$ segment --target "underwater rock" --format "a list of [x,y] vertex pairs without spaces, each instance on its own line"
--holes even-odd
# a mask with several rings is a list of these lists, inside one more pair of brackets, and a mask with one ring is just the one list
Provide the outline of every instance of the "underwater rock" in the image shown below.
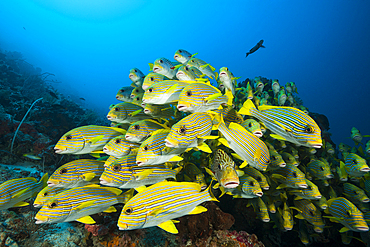
[[85,224],[85,229],[93,234],[93,236],[102,236],[108,234],[109,230],[109,228],[104,225],[99,225],[97,224],[93,225]]

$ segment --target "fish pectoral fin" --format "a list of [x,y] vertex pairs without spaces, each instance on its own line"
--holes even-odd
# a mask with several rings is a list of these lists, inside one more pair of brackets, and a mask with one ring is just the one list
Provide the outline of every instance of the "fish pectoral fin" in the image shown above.
[[187,214],[199,214],[207,211],[207,208],[206,208],[202,206],[196,206],[192,211]]
[[138,174],[135,175],[136,180],[142,180],[146,178],[152,173],[153,173],[154,170],[152,169],[147,169],[143,171],[138,173]]
[[178,231],[175,225],[174,226],[174,222],[170,220],[163,222],[158,225],[157,226],[166,231],[173,234],[177,234],[178,232]]
[[22,201],[17,203],[12,207],[17,207],[28,206],[29,204],[29,203]]
[[275,134],[270,134],[271,137],[278,140],[282,140],[286,141],[287,140],[283,137],[279,135]]
[[239,168],[243,168],[247,166],[248,164],[246,160],[244,160],[244,161],[239,167]]
[[122,134],[123,135],[125,135],[127,131],[124,129],[116,127],[109,127],[109,128],[114,130]]
[[[97,154],[104,153],[104,152],[100,150],[95,150],[97,151],[93,151],[89,154]],[[100,156],[99,155],[99,157],[100,157]]]
[[145,191],[147,188],[145,185],[144,185],[134,188],[138,193]]
[[208,153],[212,153],[212,151],[208,145],[205,143],[203,142],[197,146],[198,149],[204,152]]
[[110,206],[109,208],[102,212],[109,213],[116,212],[117,211],[115,207],[114,206]]
[[275,180],[275,179],[282,180],[286,180],[286,177],[283,176],[279,174],[272,174],[270,177]]
[[85,181],[90,181],[97,175],[94,173],[86,173],[82,175],[81,178]]
[[101,135],[97,136],[89,140],[90,143],[94,144],[103,139],[104,137],[104,135]]
[[350,231],[350,229],[346,227],[344,227],[340,229],[339,232],[342,233],[349,231]]
[[204,99],[205,102],[211,101],[223,95],[221,94],[223,93],[217,93],[213,94]]
[[157,215],[161,213],[163,210],[164,212],[164,208],[160,208],[153,210],[146,215],[152,217],[157,217]]
[[287,185],[283,184],[282,184],[277,187],[276,188],[277,190],[285,188],[287,188]]
[[169,88],[166,90],[165,94],[173,94],[175,91],[178,85],[179,84],[175,84],[173,85]]
[[183,160],[183,158],[179,156],[175,155],[177,156],[175,156],[168,160],[168,162],[178,162]]
[[95,204],[96,200],[92,200],[94,201],[89,201],[81,203],[77,208],[76,206],[76,210],[81,210]]
[[293,200],[300,200],[305,199],[303,198],[299,196],[298,196]]
[[140,110],[137,110],[133,112],[128,114],[131,118],[132,117],[138,114],[142,111],[142,109],[138,109]]
[[82,217],[78,219],[76,219],[76,221],[86,224],[94,224],[96,223],[91,216],[85,216],[83,217]]
[[304,217],[300,214],[295,215],[295,217],[299,219],[304,219]]
[[24,189],[13,195],[12,198],[16,198],[22,195],[31,188],[27,188],[25,189]]
[[170,220],[174,223],[180,223],[180,221],[178,220],[172,220],[174,219]]
[[100,159],[101,158],[99,154],[97,153],[90,153],[89,155],[95,158]]
[[254,161],[258,161],[261,157],[261,149],[257,149],[254,155]]
[[225,146],[229,148],[230,148],[229,144],[225,138],[219,138],[218,141],[220,142]]

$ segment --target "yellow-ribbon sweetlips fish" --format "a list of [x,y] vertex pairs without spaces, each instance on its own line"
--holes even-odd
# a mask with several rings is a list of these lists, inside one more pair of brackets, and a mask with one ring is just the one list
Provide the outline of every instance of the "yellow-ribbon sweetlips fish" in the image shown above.
[[198,205],[206,201],[218,201],[211,192],[211,185],[207,190],[201,191],[201,187],[198,183],[184,182],[166,182],[157,183],[143,190],[134,196],[123,208],[118,221],[118,226],[120,230],[126,230],[148,228],[148,227],[157,226],[168,232],[175,234],[179,232],[174,224],[179,221],[172,220],[174,219],[189,214],[199,214],[208,210],[204,207]]
[[148,73],[144,79],[142,86],[142,89],[145,91],[152,85],[156,83],[164,80],[168,80],[168,78],[163,75],[158,73],[151,72],[149,73]]
[[43,188],[47,186],[48,173],[45,173],[42,177],[39,182],[34,177],[30,177],[14,179],[9,180],[5,182],[0,185],[0,210],[15,207],[20,207],[29,205],[30,204],[24,201],[32,197],[35,197]]
[[179,115],[177,109],[175,105],[171,104],[155,105],[157,104],[145,104],[144,111],[144,113],[148,115],[153,118],[168,118],[175,117]]
[[103,152],[108,155],[113,156],[117,158],[120,158],[127,155],[132,154],[137,152],[137,150],[140,146],[140,144],[138,143],[127,140],[127,133],[126,131],[126,135],[121,135],[114,138],[109,141],[103,148]]
[[171,130],[167,137],[164,144],[168,147],[179,148],[189,148],[196,147],[205,152],[211,153],[209,148],[203,141],[203,139],[207,139],[214,138],[210,136],[212,130],[213,118],[210,114],[206,113],[193,113],[179,121],[171,127]]
[[143,120],[132,123],[129,128],[128,128],[125,136],[126,140],[131,141],[129,142],[141,143],[147,139],[155,131],[161,129],[169,129],[169,126],[163,124],[151,119],[145,119],[147,120]]
[[318,200],[323,197],[322,196],[319,190],[317,185],[311,182],[310,180],[306,179],[305,179],[307,186],[307,188],[297,189],[299,188],[291,188],[287,187],[287,190],[289,194],[292,194],[296,196],[295,200],[307,199],[308,200]]
[[281,183],[283,185],[279,185],[278,188],[284,188],[288,187],[293,188],[307,188],[308,186],[306,182],[305,175],[304,173],[295,166],[291,164],[286,164],[286,166],[278,169],[273,172],[275,173],[271,175],[271,177]]
[[365,159],[354,153],[350,153],[346,156],[345,163],[345,168],[348,175],[355,177],[361,177],[368,173],[370,170],[369,166],[367,164]]
[[261,138],[263,135],[259,122],[253,119],[248,119],[241,123],[241,127],[242,126],[251,133],[258,137],[259,138]]
[[179,155],[185,152],[187,148],[182,148],[166,147],[165,140],[169,134],[171,130],[169,129],[159,129],[152,133],[152,135],[142,143],[137,153],[136,162],[138,166],[161,164],[167,162],[176,161],[180,161],[183,159],[177,155]]
[[277,79],[273,79],[275,80],[272,80],[271,87],[274,94],[274,96],[275,98],[277,94],[278,94],[280,90],[280,85]]
[[251,100],[247,100],[243,106],[239,113],[245,115],[250,115],[263,122],[264,125],[272,132],[276,134],[272,137],[289,141],[295,144],[315,148],[321,148],[322,145],[321,132],[320,128],[312,118],[303,112],[293,107],[279,107],[263,105],[259,107],[259,110],[254,106]]
[[365,151],[369,156],[370,154],[370,140],[366,143],[365,147]]
[[308,171],[310,175],[314,177],[314,179],[321,180],[325,180],[333,178],[334,176],[332,173],[329,165],[322,161],[317,159],[312,159],[307,165],[307,173]]
[[312,225],[314,226],[314,231],[318,233],[322,233],[324,229],[325,224],[323,221],[320,210],[317,209],[313,203],[309,200],[302,199],[304,200],[294,200],[295,209],[297,209],[299,213],[295,217],[299,219],[304,219]]
[[286,95],[284,87],[281,87],[280,91],[279,92],[277,97],[277,101],[279,106],[284,106],[287,99],[287,95]]
[[236,79],[239,79],[235,77],[234,77],[232,73],[231,73],[227,67],[221,67],[219,71],[219,79],[223,84],[225,88],[225,90],[229,90],[231,91],[234,96],[235,94],[235,88],[237,85]]
[[247,166],[242,169],[244,173],[251,176],[256,179],[256,181],[260,184],[261,188],[265,190],[269,190],[270,187],[267,179],[265,175],[264,175],[259,171],[253,167],[249,166]]
[[120,88],[116,95],[116,99],[122,101],[127,102],[131,102],[132,100],[131,96],[132,88],[133,87],[123,87],[121,88]]
[[[139,94],[134,97],[132,102],[130,103],[134,104],[139,105],[137,106],[143,107],[143,103],[142,100],[144,93],[140,93],[142,94]],[[135,112],[134,114],[136,114]]]
[[356,204],[363,203],[369,203],[370,201],[369,197],[365,194],[364,190],[363,190],[356,186],[350,183],[344,183],[343,186],[343,195],[344,195],[351,201]]
[[144,94],[143,99],[142,98],[143,103],[156,104],[164,104],[177,102],[179,99],[180,93],[182,92],[183,88],[190,84],[189,83],[189,82],[184,81],[170,80],[166,80],[164,81],[158,82],[148,87]]
[[[248,199],[253,198],[260,197],[264,196],[261,188],[258,182],[252,177],[248,175],[245,174],[239,177],[240,185],[239,185],[235,188],[227,188],[223,189],[222,187],[220,188],[222,192],[233,196],[233,198],[243,198]],[[220,197],[223,195],[222,193]]]
[[333,216],[324,216],[334,222],[340,223],[345,226],[339,231],[342,233],[351,230],[351,231],[362,232],[369,231],[369,228],[366,222],[365,222],[363,213],[352,203],[345,198],[342,197],[333,198],[328,201],[328,207],[324,212],[329,213]]
[[145,92],[142,88],[141,86],[137,86],[132,89],[130,97],[133,99],[137,96],[143,94]]
[[202,83],[194,83],[185,87],[180,94],[177,107],[179,111],[195,113],[193,112],[204,112],[215,109],[219,108],[221,104],[226,105],[228,102],[229,98],[221,93],[218,89],[213,86]]
[[202,172],[198,167],[198,166],[193,163],[188,162],[184,164],[183,174],[184,172],[184,180],[187,182],[193,182],[197,183],[201,185],[201,189],[203,190],[207,188],[207,185],[205,180],[205,176]]
[[263,82],[262,82],[260,77],[255,77],[254,81],[253,79],[254,87],[254,88],[256,91],[255,93],[259,94],[258,95],[262,94],[264,87],[264,86]]
[[283,151],[287,151],[285,152],[290,153],[297,161],[299,158],[299,154],[298,150],[293,147],[289,145],[290,146],[287,146],[286,150]]
[[307,227],[305,220],[299,220],[299,237],[301,241],[304,245],[306,245],[310,244],[310,238]]
[[126,133],[126,130],[118,128],[112,127],[101,126],[93,125],[84,126],[75,128],[69,131],[63,135],[54,147],[55,153],[60,154],[87,154],[95,151],[102,150],[105,145],[113,138]]
[[139,105],[132,103],[127,102],[123,102],[112,106],[108,114],[107,115],[107,119],[114,122],[121,123],[130,123],[141,120],[151,118],[143,112],[143,108],[141,106],[141,102],[140,105]]
[[137,86],[138,86],[142,87],[141,86],[145,77],[144,73],[140,70],[137,68],[133,68],[130,70],[129,77],[133,83]]
[[68,189],[69,188],[57,187],[52,187],[46,186],[38,193],[34,201],[33,206],[36,208],[41,207],[50,199],[61,192]]
[[170,79],[175,79],[176,77],[176,73],[175,64],[169,60],[163,57],[162,57],[155,60],[154,64],[149,64],[150,68],[153,72],[161,74],[169,78]]
[[175,53],[174,58],[176,61],[182,64],[186,64],[192,56],[192,54],[187,51],[183,49],[178,49]]
[[279,206],[277,213],[276,211],[277,226],[283,231],[288,231],[293,229],[293,225],[294,225],[292,209],[288,207],[287,203],[285,201],[283,204],[283,208],[282,210]]
[[222,115],[216,115],[217,129],[221,132],[224,137],[218,139],[222,144],[230,148],[236,152],[244,161],[240,168],[244,167],[248,164],[253,167],[264,172],[267,168],[268,164],[270,161],[269,152],[267,147],[265,143],[257,137],[249,132],[243,127],[236,123],[231,122],[228,128],[225,124]]
[[213,79],[217,79],[218,77],[218,73],[213,71],[216,69],[209,64],[198,58],[194,58],[194,57],[187,62],[187,66],[193,66],[195,67],[210,78]]
[[107,167],[106,167],[104,172],[100,178],[100,183],[103,185],[121,188],[135,188],[139,187],[143,185],[148,185],[163,181],[169,178],[176,179],[176,175],[181,169],[181,167],[175,169],[171,169],[167,168],[163,165],[147,166],[136,166],[136,155],[129,155],[115,161]]
[[355,143],[357,145],[362,142],[363,137],[370,137],[370,135],[362,135],[358,129],[354,127],[352,127],[351,132],[351,138]]
[[264,40],[260,40],[254,47],[249,50],[250,51],[246,53],[246,57],[251,54],[255,52],[260,48],[265,48],[265,46],[263,46],[263,44]]
[[234,188],[238,186],[239,184],[239,178],[235,168],[235,162],[230,158],[226,152],[221,149],[217,149],[217,150],[214,156],[213,162],[211,166],[211,169],[220,185],[225,188]]
[[23,156],[33,160],[41,160],[42,158],[36,155],[30,154],[23,154]]
[[263,221],[264,222],[269,222],[270,220],[270,219],[267,207],[263,200],[262,201],[261,197],[257,197],[248,201],[247,207],[251,205],[253,206],[254,210],[257,215],[257,218]]
[[234,106],[222,106],[222,109],[216,109],[212,111],[219,114],[222,114],[223,118],[224,121],[227,126],[232,122],[234,122],[240,124],[244,121],[242,116],[232,107]]
[[69,188],[80,187],[89,184],[95,184],[99,183],[99,178],[104,170],[104,161],[102,161],[91,159],[79,159],[67,163],[61,166],[57,169],[54,172],[48,179],[47,184],[50,187],[60,187]]
[[197,77],[198,78],[195,73],[186,66],[185,65],[180,67],[179,68],[176,74],[176,78],[179,80],[186,81],[196,81]]
[[269,146],[270,162],[268,166],[268,170],[271,171],[281,168],[286,166],[286,162],[284,161],[282,157],[276,150],[270,149],[270,147]]
[[43,206],[35,216],[36,224],[55,223],[77,221],[86,224],[94,224],[96,223],[90,215],[102,212],[110,213],[117,211],[113,205],[120,203],[126,203],[133,195],[134,190],[132,189],[124,193],[118,188],[104,187],[96,184],[92,184],[81,187],[78,187],[63,191],[52,198]]
[[314,203],[314,205],[322,210],[324,210],[328,207],[327,200],[325,196],[323,196],[318,200],[312,200],[312,203]]
[[295,158],[294,156],[289,153],[286,152],[282,152],[281,155],[284,161],[288,164],[288,163],[294,165],[294,166],[298,166],[299,164]]

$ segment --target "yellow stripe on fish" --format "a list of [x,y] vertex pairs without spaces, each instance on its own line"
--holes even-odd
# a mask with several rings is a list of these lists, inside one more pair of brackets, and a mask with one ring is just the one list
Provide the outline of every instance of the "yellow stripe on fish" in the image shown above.
[[107,115],[107,119],[110,121],[121,123],[130,123],[141,120],[151,118],[143,112],[143,108],[141,106],[141,101],[139,105],[137,104],[126,102],[122,102],[124,103],[120,103],[113,106],[112,107]]

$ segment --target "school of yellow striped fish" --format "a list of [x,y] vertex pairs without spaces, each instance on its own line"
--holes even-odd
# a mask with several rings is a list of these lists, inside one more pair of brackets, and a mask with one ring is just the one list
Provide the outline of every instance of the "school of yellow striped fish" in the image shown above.
[[220,68],[218,73],[212,65],[181,49],[175,52],[174,62],[162,57],[149,64],[150,72],[146,75],[137,68],[130,69],[131,86],[120,88],[115,98],[123,102],[109,106],[107,119],[113,123],[110,127],[90,125],[76,128],[64,134],[55,146],[55,154],[91,154],[92,159],[78,159],[60,166],[49,178],[46,173],[39,182],[33,177],[9,180],[0,185],[0,209],[29,205],[24,200],[35,196],[34,207],[41,207],[35,218],[37,224],[76,221],[87,224],[96,224],[91,215],[101,212],[116,212],[115,204],[124,203],[117,225],[120,230],[138,229],[157,226],[166,231],[174,234],[178,233],[176,226],[179,217],[191,214],[199,214],[208,210],[201,203],[207,201],[216,201],[226,194],[236,199],[246,197],[260,220],[264,222],[272,222],[282,231],[297,230],[304,245],[314,241],[316,235],[325,232],[325,226],[337,224],[343,243],[348,244],[353,239],[369,243],[368,224],[370,217],[370,169],[367,163],[370,153],[370,140],[364,146],[361,140],[365,137],[354,127],[351,131],[351,138],[356,144],[352,147],[342,143],[336,152],[331,143],[323,141],[321,130],[309,113],[307,108],[299,104],[296,85],[292,81],[281,86],[278,80],[269,80],[259,77],[238,86],[237,79],[227,67]]

